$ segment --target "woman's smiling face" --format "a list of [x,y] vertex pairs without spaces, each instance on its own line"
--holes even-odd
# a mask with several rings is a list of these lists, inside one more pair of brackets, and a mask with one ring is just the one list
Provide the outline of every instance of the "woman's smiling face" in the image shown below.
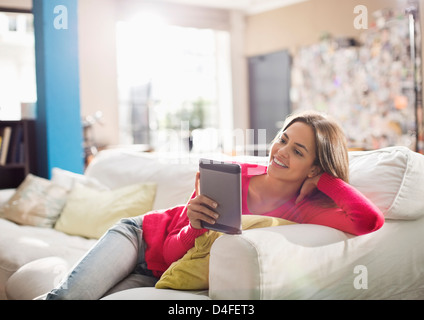
[[271,149],[268,170],[269,175],[279,179],[299,181],[303,181],[308,177],[312,177],[318,168],[314,163],[316,156],[316,150],[315,135],[313,129],[308,125],[302,122],[295,122],[289,126],[274,143]]

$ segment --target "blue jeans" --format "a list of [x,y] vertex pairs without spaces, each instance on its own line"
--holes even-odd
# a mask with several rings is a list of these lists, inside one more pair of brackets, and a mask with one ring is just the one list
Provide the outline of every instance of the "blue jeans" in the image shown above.
[[127,218],[121,220],[107,231],[87,254],[78,262],[74,268],[61,282],[57,287],[47,294],[46,300],[60,300],[65,299],[72,300],[76,299],[81,300],[91,300],[98,299],[111,293],[133,287],[154,286],[157,280],[152,273],[147,267],[144,256],[145,250],[145,244],[143,239],[142,222],[143,216]]

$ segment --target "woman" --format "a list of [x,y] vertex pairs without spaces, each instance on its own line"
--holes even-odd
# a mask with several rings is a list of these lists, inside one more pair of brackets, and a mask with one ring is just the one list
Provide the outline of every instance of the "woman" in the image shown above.
[[[325,225],[357,235],[365,234],[379,229],[384,224],[384,217],[377,207],[347,183],[349,174],[348,157],[345,139],[342,131],[336,123],[317,113],[309,112],[288,117],[284,126],[273,142],[270,153],[268,166],[242,164],[242,188],[243,214],[252,214],[278,217],[297,222]],[[214,223],[217,217],[215,212],[207,208],[217,206],[214,200],[201,195],[199,191],[199,173],[196,177],[195,191],[187,204],[122,220],[110,229],[106,233],[76,266],[72,272],[53,290],[47,295],[47,299],[97,299],[103,296],[129,287],[152,286],[171,263],[181,258],[194,244],[196,238],[208,230],[201,228],[201,221]]]

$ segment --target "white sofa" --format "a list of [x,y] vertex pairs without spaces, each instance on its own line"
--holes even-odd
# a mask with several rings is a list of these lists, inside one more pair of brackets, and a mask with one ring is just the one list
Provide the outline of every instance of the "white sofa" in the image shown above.
[[[350,152],[351,183],[370,198],[385,214],[386,222],[380,230],[367,235],[355,236],[324,226],[299,224],[247,230],[240,235],[223,235],[213,243],[210,254],[208,290],[189,291],[149,288],[135,288],[123,290],[109,295],[103,299],[343,299],[424,299],[424,252],[421,248],[424,238],[424,157],[404,147],[392,147],[368,152]],[[84,253],[97,241],[76,235],[70,235],[58,230],[55,225],[48,227],[19,225],[5,218],[0,218],[0,299],[33,299],[49,291]],[[77,181],[91,188],[116,190],[140,182],[156,182],[156,194],[152,208],[166,208],[186,201],[193,189],[198,157],[190,156],[175,157],[122,150],[107,150],[100,153],[81,176],[58,170],[54,174],[50,183],[63,186],[70,192]],[[0,206],[10,204],[10,197],[16,195],[14,190],[1,190],[0,195]],[[246,160],[264,163],[264,159],[251,157]]]

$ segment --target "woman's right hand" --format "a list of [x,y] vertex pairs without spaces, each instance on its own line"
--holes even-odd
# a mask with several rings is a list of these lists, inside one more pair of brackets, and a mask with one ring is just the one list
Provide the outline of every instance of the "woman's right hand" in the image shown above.
[[218,205],[215,201],[205,196],[200,193],[200,173],[197,171],[195,185],[196,196],[190,200],[187,206],[187,215],[189,219],[191,226],[196,229],[203,229],[201,222],[202,221],[212,224],[214,224],[219,215],[213,211]]

